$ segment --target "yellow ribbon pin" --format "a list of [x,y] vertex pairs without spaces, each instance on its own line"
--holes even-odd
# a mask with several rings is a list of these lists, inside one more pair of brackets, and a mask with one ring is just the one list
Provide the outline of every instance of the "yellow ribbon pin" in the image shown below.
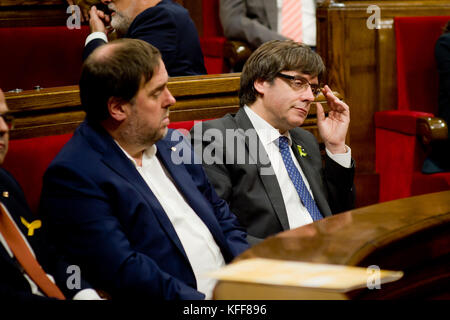
[[28,229],[28,236],[33,236],[34,234],[34,230],[39,228],[43,225],[42,224],[41,220],[35,220],[30,223],[29,223],[22,217],[21,216],[21,221],[24,226]]
[[305,153],[304,151],[302,147],[303,146],[297,145],[297,148],[299,152],[301,157],[306,157],[307,155],[306,151]]

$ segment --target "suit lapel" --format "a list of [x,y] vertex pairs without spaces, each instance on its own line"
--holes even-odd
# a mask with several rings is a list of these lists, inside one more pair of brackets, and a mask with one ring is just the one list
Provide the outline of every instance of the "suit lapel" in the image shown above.
[[[257,136],[259,154],[256,156],[258,172],[261,180],[266,190],[267,195],[271,203],[284,231],[289,229],[289,224],[286,210],[280,187],[273,169],[265,164],[270,163],[266,151],[259,138]],[[251,122],[243,108],[240,108],[235,117],[235,119],[238,128],[242,128],[245,132],[249,129],[255,130]],[[248,142],[246,139],[245,141],[247,152],[249,152],[249,147]]]
[[[28,228],[21,222],[21,217],[25,219],[26,222],[31,223],[38,219],[30,215],[27,212],[22,206],[18,206],[17,203],[19,203],[20,199],[16,199],[17,190],[11,185],[5,184],[2,183],[0,187],[0,192],[8,192],[9,196],[7,198],[3,197],[0,199],[3,204],[7,209],[19,230],[24,236],[26,240],[33,250],[36,256],[38,253],[38,249],[36,244],[34,240],[36,236],[27,236],[28,232]],[[11,258],[6,250],[0,242],[0,257],[5,259],[9,264],[16,268],[20,268],[20,264],[16,260]],[[34,230],[34,234],[40,231],[40,227],[39,229]]]
[[322,215],[327,216],[331,216],[331,212],[327,201],[324,194],[321,190],[320,184],[321,176],[315,176],[314,171],[310,162],[307,156],[303,157],[300,154],[297,146],[303,146],[305,145],[304,141],[297,135],[293,134],[291,130],[292,145],[292,149],[297,160],[309,184],[314,197],[314,199]]
[[102,162],[131,184],[135,187],[135,188],[143,197],[154,213],[163,229],[171,240],[178,248],[186,259],[188,259],[180,240],[177,235],[175,230],[167,215],[157,199],[130,159],[122,151],[109,134],[100,129],[95,131],[92,127],[86,125],[84,129],[92,145],[95,149],[103,154]]
[[[225,243],[220,227],[208,209],[210,206],[205,197],[199,192],[197,187],[183,164],[176,165],[172,161],[172,146],[164,140],[161,140],[156,143],[158,150],[157,155],[161,162],[169,173],[179,191],[184,197],[189,205],[205,224],[208,228],[215,239],[217,243]],[[186,144],[186,151],[191,147]]]

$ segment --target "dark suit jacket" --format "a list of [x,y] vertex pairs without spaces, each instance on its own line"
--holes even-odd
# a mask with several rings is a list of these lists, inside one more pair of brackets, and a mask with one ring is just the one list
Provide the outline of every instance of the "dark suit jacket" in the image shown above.
[[[21,221],[21,216],[29,223],[39,218],[31,212],[26,202],[25,197],[20,187],[15,179],[5,170],[0,167],[0,200],[6,207],[35,253],[38,261],[46,272],[54,277],[56,283],[62,291],[66,298],[71,298],[79,291],[78,289],[68,290],[66,283],[68,277],[72,276],[72,272],[66,273],[70,264],[64,261],[46,241],[45,234],[45,225],[35,230],[33,235],[28,235],[28,230]],[[35,295],[31,293],[31,289],[29,283],[24,277],[21,270],[22,268],[18,262],[10,257],[2,244],[0,244],[0,302],[5,298],[16,300],[40,300],[48,298]],[[86,282],[82,281],[80,290],[91,287]]]
[[[81,267],[86,277],[96,288],[103,289],[114,298],[131,299],[147,298],[168,299],[201,299],[205,296],[196,290],[196,279],[183,247],[168,217],[155,196],[132,163],[104,129],[85,122],[75,131],[74,137],[64,146],[45,173],[41,203],[42,212],[46,212],[52,235],[58,243]],[[189,142],[184,139],[180,141],[171,141],[171,129],[167,137],[157,142],[157,155],[190,205],[209,229],[220,249],[226,262],[230,262],[235,256],[248,248],[245,231],[239,226],[236,218],[230,211],[226,202],[217,196],[200,164],[174,164],[172,158],[173,146],[180,143],[185,146],[184,151],[193,157]]]
[[438,116],[443,118],[449,125],[450,121],[450,33],[447,33],[440,36],[436,43],[435,48],[435,57],[439,74],[439,103]]
[[[151,44],[160,50],[165,66],[170,77],[179,76],[206,74],[203,57],[197,30],[186,9],[172,0],[162,0],[160,3],[141,12],[133,21],[125,37],[130,38],[143,40]],[[88,43],[84,50],[83,54],[84,60],[99,46],[106,42],[97,39]]]
[[[216,133],[224,136],[227,129],[240,129],[244,131],[254,129],[245,111],[242,107],[235,116],[227,115],[220,119],[208,121],[196,125],[191,131],[191,135],[195,151],[199,154],[208,147],[208,154],[211,149],[215,149],[215,155],[223,159],[223,164],[203,164],[208,176],[219,196],[226,200],[242,225],[247,229],[249,243],[254,244],[269,236],[289,228],[286,210],[282,196],[282,191],[274,173],[267,175],[270,164],[267,154],[258,137],[258,152],[249,153],[249,140],[242,134],[237,139],[232,150],[228,149],[226,143],[216,138],[212,144],[209,138],[201,133],[215,127]],[[327,156],[323,167],[318,143],[314,136],[307,131],[300,128],[296,128],[290,131],[293,142],[292,149],[309,183],[317,205],[322,214],[326,216],[353,208],[354,204],[353,180],[354,172],[354,161],[350,169],[341,166]],[[296,145],[303,146],[308,156],[301,157]],[[245,151],[245,164],[239,164],[237,160],[238,155],[242,160],[242,153],[239,149]],[[234,160],[233,164],[225,164],[227,155]]]

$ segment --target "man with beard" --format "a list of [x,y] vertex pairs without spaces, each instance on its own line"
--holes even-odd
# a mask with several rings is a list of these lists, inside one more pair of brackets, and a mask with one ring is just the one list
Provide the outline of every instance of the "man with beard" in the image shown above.
[[108,42],[107,35],[110,30],[115,30],[119,37],[133,38],[143,40],[158,48],[162,55],[163,61],[170,77],[178,76],[206,74],[203,57],[197,30],[187,10],[172,0],[101,0],[108,8],[108,12],[101,11],[92,5],[90,12],[90,23],[91,33],[86,40],[86,46],[83,54],[85,58],[98,46]]
[[96,287],[106,292],[114,299],[210,299],[215,282],[204,274],[223,266],[247,248],[246,234],[224,200],[220,199],[207,179],[201,164],[184,163],[176,164],[176,144],[183,143],[185,156],[192,158],[193,153],[183,135],[173,135],[178,138],[172,141],[172,130],[168,130],[169,108],[176,102],[167,87],[168,75],[158,50],[144,41],[133,39],[121,39],[102,46],[94,51],[85,62],[80,81],[80,98],[87,117],[45,172],[41,202],[42,213],[46,215],[52,237],[60,246],[82,269],[86,278]]
[[[335,96],[327,85],[322,90],[319,81],[326,69],[319,55],[306,45],[289,40],[273,40],[261,45],[248,59],[241,74],[239,96],[241,109],[235,114],[198,124],[191,130],[194,148],[203,149],[203,160],[205,169],[219,196],[227,201],[241,223],[247,230],[249,243],[254,244],[269,236],[284,230],[295,228],[352,208],[354,201],[353,183],[354,167],[349,147],[344,144],[350,120],[349,107]],[[316,103],[318,130],[326,148],[324,168],[318,142],[311,133],[298,127],[305,122],[312,103],[321,91],[325,96],[330,109],[327,118],[320,103]],[[215,151],[214,159],[206,158],[210,149]]]

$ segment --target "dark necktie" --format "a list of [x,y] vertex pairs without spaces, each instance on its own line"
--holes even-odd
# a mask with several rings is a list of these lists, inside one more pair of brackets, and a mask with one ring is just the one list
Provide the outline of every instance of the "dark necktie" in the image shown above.
[[17,260],[28,275],[41,290],[44,293],[49,297],[57,298],[62,300],[66,299],[61,291],[48,277],[30,250],[20,232],[4,209],[2,204],[0,204],[0,230],[8,245]]
[[280,136],[278,140],[279,147],[282,158],[289,176],[302,202],[312,217],[313,221],[319,220],[323,218],[315,202],[307,188],[304,182],[300,173],[294,163],[291,156],[289,148],[289,143],[288,138],[284,136]]

